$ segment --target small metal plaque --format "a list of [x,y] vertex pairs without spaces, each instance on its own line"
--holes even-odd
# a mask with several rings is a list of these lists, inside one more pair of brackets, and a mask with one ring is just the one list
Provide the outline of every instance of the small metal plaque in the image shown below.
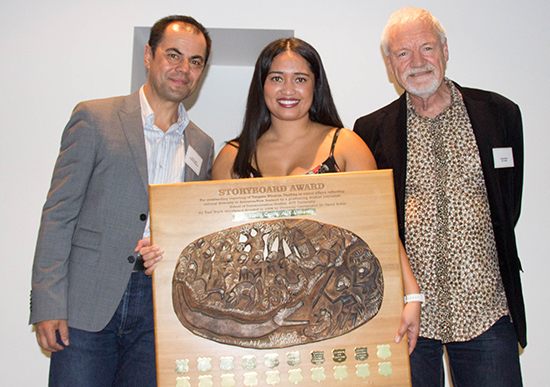
[[235,364],[233,361],[233,356],[221,356],[220,359],[220,369],[223,371],[231,371],[234,367],[235,369]]
[[267,371],[266,374],[266,383],[271,386],[273,386],[277,385],[281,383],[281,380],[279,371],[275,370],[271,370],[273,371]]
[[232,214],[233,221],[252,220],[295,217],[299,216],[316,215],[316,208],[311,208],[309,209],[295,209],[289,210],[267,211],[245,212],[237,212]]
[[356,376],[360,378],[365,378],[369,376],[370,376],[369,364],[367,363],[363,364],[357,364],[356,367]]
[[278,366],[279,365],[278,354],[276,353],[272,353],[270,354],[266,354],[264,355],[265,361],[264,363],[267,368],[274,368]]
[[334,366],[334,378],[341,381],[347,379],[349,375],[348,373],[347,366],[343,365],[339,365],[341,366]]
[[196,360],[198,361],[198,365],[197,368],[199,372],[207,372],[211,370],[212,368],[211,362],[211,358],[209,357],[200,357]]
[[258,385],[258,374],[255,372],[248,372],[243,374],[244,381],[243,382],[246,387],[253,387]]
[[221,377],[221,387],[233,387],[236,385],[235,376],[234,374],[222,374]]
[[297,384],[303,381],[303,379],[302,370],[298,368],[296,369],[292,369],[288,371],[289,375],[289,382],[294,383],[292,384]]
[[320,365],[324,363],[325,361],[324,355],[324,351],[312,351],[311,354],[311,363],[316,365]]
[[191,387],[190,380],[190,378],[188,377],[177,377],[176,380],[176,387]]
[[386,377],[392,374],[393,372],[391,365],[391,362],[381,362],[377,365],[379,366],[379,370],[378,371],[380,375]]
[[184,374],[188,372],[189,372],[189,363],[187,359],[177,359],[179,360],[175,360],[175,372],[178,374]]
[[257,364],[255,355],[244,355],[242,358],[243,364],[243,368],[247,370],[252,370],[256,368]]
[[366,361],[368,358],[369,357],[368,352],[368,348],[366,347],[356,347],[355,350],[355,359],[358,361]]
[[390,345],[388,344],[384,345],[378,345],[377,348],[378,348],[377,355],[380,359],[387,359],[392,356],[391,355]]
[[288,365],[293,367],[297,366],[302,363],[301,362],[300,355],[299,351],[289,351],[291,352],[287,352],[287,363]]
[[311,369],[312,376],[312,380],[313,380],[319,383],[325,380],[326,379],[325,368],[323,367],[316,367]]
[[234,357],[232,356],[224,356],[220,357],[220,369],[224,371],[229,371],[234,369]]
[[334,349],[333,352],[333,361],[337,363],[342,363],[346,361],[347,359],[347,357],[345,349]]
[[199,381],[198,386],[201,387],[213,387],[213,383],[212,376],[210,375],[200,375],[198,378]]

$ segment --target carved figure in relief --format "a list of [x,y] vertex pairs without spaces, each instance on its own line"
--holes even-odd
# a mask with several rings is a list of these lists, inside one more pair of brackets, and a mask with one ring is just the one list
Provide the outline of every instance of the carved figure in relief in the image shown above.
[[327,339],[349,332],[373,318],[380,308],[383,298],[383,277],[380,263],[363,240],[348,230],[332,225],[304,219],[278,219],[251,223],[227,229],[202,237],[186,246],[180,255],[173,279],[173,303],[176,314],[183,325],[197,335],[223,343],[254,348],[277,348]]

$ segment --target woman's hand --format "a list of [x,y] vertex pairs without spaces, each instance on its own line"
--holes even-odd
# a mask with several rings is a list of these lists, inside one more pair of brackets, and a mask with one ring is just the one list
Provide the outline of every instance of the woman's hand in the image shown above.
[[144,238],[139,241],[134,251],[139,253],[142,257],[144,261],[144,266],[146,270],[143,272],[147,275],[151,275],[155,269],[158,263],[162,260],[164,251],[163,249],[156,245],[151,246],[150,238]]
[[405,304],[401,317],[401,322],[395,338],[395,342],[398,343],[401,341],[405,333],[407,333],[408,340],[409,356],[413,352],[418,338],[420,325],[420,318],[421,302],[412,302]]

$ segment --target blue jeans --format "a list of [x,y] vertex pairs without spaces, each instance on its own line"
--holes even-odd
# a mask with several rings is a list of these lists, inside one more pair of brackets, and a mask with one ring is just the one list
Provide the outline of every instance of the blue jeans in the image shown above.
[[449,363],[450,376],[454,387],[518,387],[522,385],[517,336],[509,317],[504,316],[485,332],[479,336],[467,342],[455,342],[443,344],[438,340],[428,339],[419,337],[416,347],[410,358],[412,387],[421,387],[444,386],[443,355],[443,347],[446,347]]
[[151,277],[147,276],[142,272],[137,272],[132,274],[126,290],[117,310],[109,323],[101,332],[89,332],[73,328],[69,328],[70,345],[62,350],[51,355],[49,387],[106,387],[110,386],[125,387],[156,387],[156,367],[154,333],[154,324]]

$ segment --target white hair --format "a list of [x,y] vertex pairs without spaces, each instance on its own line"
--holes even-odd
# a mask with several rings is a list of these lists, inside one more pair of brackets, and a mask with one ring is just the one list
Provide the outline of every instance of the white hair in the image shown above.
[[420,8],[412,7],[405,7],[396,11],[390,16],[386,25],[382,33],[381,42],[382,47],[386,56],[390,55],[389,54],[388,41],[390,32],[393,27],[397,25],[405,24],[409,22],[418,20],[430,23],[435,30],[440,36],[442,45],[445,42],[446,36],[445,30],[438,20],[428,11]]

